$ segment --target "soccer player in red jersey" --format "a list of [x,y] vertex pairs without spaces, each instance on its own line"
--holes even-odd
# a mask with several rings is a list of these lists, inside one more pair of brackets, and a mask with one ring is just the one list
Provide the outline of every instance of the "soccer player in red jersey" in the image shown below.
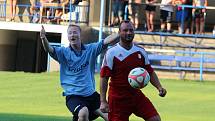
[[[129,117],[132,113],[139,117],[143,118],[146,121],[159,121],[161,120],[159,115],[155,108],[148,98],[138,89],[135,89],[130,86],[128,82],[128,75],[130,71],[134,68],[139,67],[145,68],[149,72],[151,79],[150,81],[153,86],[156,87],[161,97],[165,96],[167,92],[161,85],[157,76],[150,64],[148,59],[147,54],[144,48],[138,46],[133,43],[134,33],[134,28],[133,24],[129,21],[122,21],[119,28],[119,32],[120,42],[114,46],[107,50],[103,62],[100,75],[101,76],[100,89],[100,99],[101,103],[100,107],[101,111],[105,112],[109,112],[108,117],[110,121],[128,121]],[[108,84],[109,77],[110,79],[108,97],[108,102],[106,99],[106,95]]]

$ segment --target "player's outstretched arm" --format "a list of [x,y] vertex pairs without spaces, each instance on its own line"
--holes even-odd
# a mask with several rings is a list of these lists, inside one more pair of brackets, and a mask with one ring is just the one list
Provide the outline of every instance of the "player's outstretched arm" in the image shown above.
[[54,51],[53,47],[51,46],[50,45],[47,38],[46,37],[46,33],[44,28],[42,24],[42,27],[40,33],[40,37],[42,41],[43,46],[46,52],[53,53]]
[[165,96],[167,92],[165,88],[161,87],[163,86],[161,85],[156,73],[154,71],[151,75],[151,77],[150,81],[153,86],[157,88],[159,92],[159,96],[164,97]]
[[100,110],[105,113],[109,112],[109,108],[108,103],[106,99],[107,90],[109,77],[100,77],[100,99],[101,103],[100,106]]
[[118,42],[119,42],[119,34],[112,34],[108,36],[104,39],[104,44],[105,46],[112,45]]

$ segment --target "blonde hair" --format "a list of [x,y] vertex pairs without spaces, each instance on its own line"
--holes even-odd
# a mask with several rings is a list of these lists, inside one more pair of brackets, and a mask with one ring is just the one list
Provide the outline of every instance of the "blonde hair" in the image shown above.
[[79,28],[79,29],[81,33],[81,29],[80,26],[73,24],[69,24],[68,27],[67,31],[68,31],[70,27],[75,27]]

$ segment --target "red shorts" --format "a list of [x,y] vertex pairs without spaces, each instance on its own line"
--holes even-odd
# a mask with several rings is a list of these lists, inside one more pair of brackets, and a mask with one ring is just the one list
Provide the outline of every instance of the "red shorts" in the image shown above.
[[110,111],[108,115],[109,119],[109,121],[129,121],[129,117],[133,112],[136,116],[141,117],[146,120],[157,115],[159,115],[155,108],[149,99],[142,93],[137,93],[139,94],[135,94],[135,96],[122,98],[114,97],[109,96],[109,105]]

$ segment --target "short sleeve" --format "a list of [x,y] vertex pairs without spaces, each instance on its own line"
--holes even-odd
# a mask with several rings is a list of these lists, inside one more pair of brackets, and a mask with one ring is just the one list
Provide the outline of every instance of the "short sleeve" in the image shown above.
[[109,52],[108,50],[104,57],[101,69],[100,76],[103,77],[110,77],[111,76],[111,72],[113,67],[113,54],[109,53]]
[[62,62],[64,56],[63,55],[63,51],[66,49],[63,47],[53,47],[54,51],[53,53],[49,53],[52,58],[53,58],[60,63]]
[[94,49],[96,55],[97,57],[100,53],[101,55],[101,53],[105,48],[106,50],[106,47],[103,42],[104,41],[98,41],[100,42],[93,43],[92,46]]
[[145,49],[142,49],[141,52],[144,57],[145,61],[144,59],[144,67],[148,72],[150,74],[154,72],[154,70],[151,65],[149,60],[147,52],[146,53]]
[[150,64],[146,65],[144,67],[150,75],[154,72],[154,70],[151,66]]

